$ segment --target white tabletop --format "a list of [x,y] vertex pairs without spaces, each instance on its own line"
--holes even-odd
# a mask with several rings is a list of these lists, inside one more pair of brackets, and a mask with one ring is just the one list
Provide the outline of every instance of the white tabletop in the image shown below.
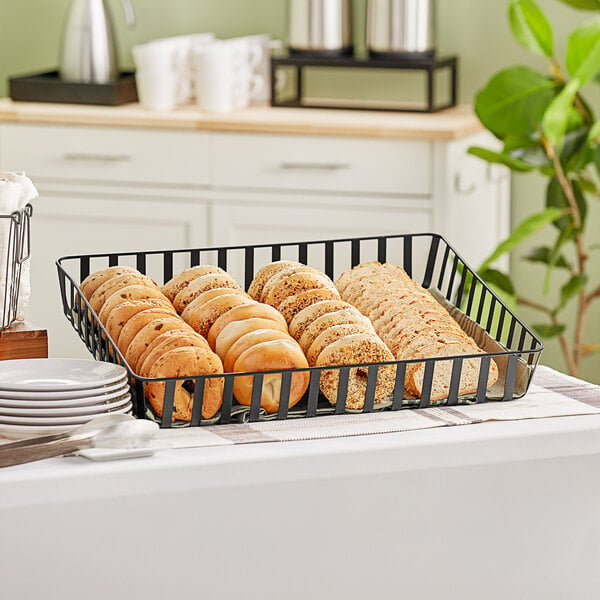
[[152,457],[93,464],[83,458],[61,458],[0,470],[0,580],[8,598],[319,598],[410,598],[566,600],[597,598],[600,582],[600,415],[481,424],[339,439],[270,443],[161,451]]

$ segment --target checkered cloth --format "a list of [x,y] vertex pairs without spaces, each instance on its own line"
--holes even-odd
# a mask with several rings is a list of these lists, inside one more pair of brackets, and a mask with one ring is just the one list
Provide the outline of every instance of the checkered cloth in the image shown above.
[[173,429],[164,429],[159,432],[158,438],[177,448],[334,438],[388,433],[431,428],[479,423],[487,421],[503,421],[581,415],[600,414],[600,387],[563,374],[546,367],[538,366],[528,392],[523,398],[505,402],[493,402],[452,407],[438,407],[390,412],[385,411],[366,414],[349,414],[305,419],[294,419],[242,424]]

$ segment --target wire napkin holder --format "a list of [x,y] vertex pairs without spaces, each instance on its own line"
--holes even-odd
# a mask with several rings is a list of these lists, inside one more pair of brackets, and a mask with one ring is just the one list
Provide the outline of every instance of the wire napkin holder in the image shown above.
[[23,264],[30,258],[30,221],[32,214],[32,207],[29,203],[23,208],[10,214],[0,214],[0,234],[2,238],[1,256],[2,264],[0,286],[0,290],[2,294],[2,313],[0,325],[1,331],[7,328],[15,321],[17,316]]

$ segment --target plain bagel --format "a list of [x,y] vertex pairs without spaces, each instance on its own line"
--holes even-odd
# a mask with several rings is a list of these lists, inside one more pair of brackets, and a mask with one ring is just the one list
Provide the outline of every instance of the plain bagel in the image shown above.
[[[237,372],[250,372],[285,369],[302,369],[307,368],[308,364],[304,355],[292,338],[287,340],[283,339],[268,341],[252,346],[239,356],[234,365],[233,369]],[[278,412],[281,396],[282,374],[264,374],[261,391],[260,398],[260,406],[269,413]],[[310,377],[309,371],[292,372],[288,408],[292,407],[302,398],[308,386]],[[234,394],[239,403],[247,406],[251,405],[254,376],[236,376],[233,388]]]

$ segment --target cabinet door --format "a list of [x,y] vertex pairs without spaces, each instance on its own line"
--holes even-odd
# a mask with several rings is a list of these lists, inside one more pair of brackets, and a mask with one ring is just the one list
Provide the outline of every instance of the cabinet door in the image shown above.
[[[431,227],[431,211],[426,208],[400,208],[396,209],[375,207],[371,209],[348,207],[344,205],[342,200],[337,199],[339,207],[331,205],[324,207],[281,206],[276,204],[222,203],[215,205],[212,211],[212,245],[219,246],[320,240],[415,232],[428,232]],[[244,282],[244,267],[241,254],[228,265],[228,271],[240,282]],[[335,255],[334,269],[336,276],[350,267],[350,252]],[[267,251],[256,255],[256,267],[271,260]],[[308,256],[309,264],[324,270],[320,256]],[[297,256],[283,248],[281,257],[297,260]]]
[[60,256],[118,251],[144,251],[207,245],[207,205],[170,200],[157,201],[137,200],[118,196],[94,195],[63,196],[40,189],[40,197],[35,203],[31,234],[32,244],[31,267],[31,299],[27,318],[36,325],[48,329],[50,357],[89,357],[87,350],[63,314],[55,262]]

